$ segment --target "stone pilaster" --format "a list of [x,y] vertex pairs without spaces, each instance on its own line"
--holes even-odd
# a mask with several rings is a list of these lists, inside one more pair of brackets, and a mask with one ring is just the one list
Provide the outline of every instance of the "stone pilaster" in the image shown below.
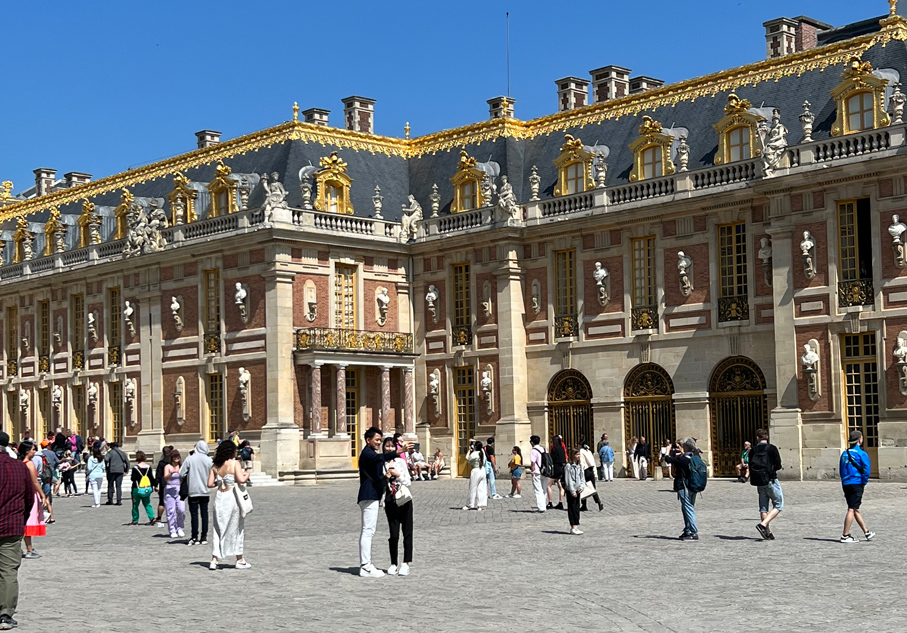
[[322,436],[322,388],[321,363],[315,363],[311,366],[310,381],[310,403],[311,407],[309,437],[313,436],[318,437]]
[[[709,467],[711,472],[714,448],[711,444],[711,438],[709,408],[709,392],[688,392],[686,393],[675,393],[674,398],[676,433],[677,437],[672,439],[682,439],[686,437],[696,438],[698,447],[703,452],[702,459]],[[654,451],[660,448],[660,442],[665,438],[649,438]]]
[[163,413],[163,389],[161,368],[162,352],[161,298],[159,292],[139,294],[139,317],[136,321],[136,329],[141,331],[140,343],[141,365],[140,383],[136,395],[136,400],[141,399],[141,419],[136,421],[139,426],[136,448],[150,454],[159,454],[164,444]]
[[394,430],[389,426],[390,406],[390,366],[381,366],[380,381],[381,405],[381,430],[386,433]]
[[336,365],[336,420],[335,435],[339,437],[348,437],[347,426],[346,403],[346,382],[345,365]]
[[408,439],[416,439],[415,428],[414,397],[414,371],[412,367],[403,367],[404,383],[404,436]]

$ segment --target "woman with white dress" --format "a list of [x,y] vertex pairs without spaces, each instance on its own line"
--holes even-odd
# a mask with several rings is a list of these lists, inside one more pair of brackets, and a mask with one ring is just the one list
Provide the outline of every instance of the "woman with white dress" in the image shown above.
[[214,500],[214,529],[212,558],[208,569],[218,570],[218,561],[230,556],[236,556],[236,569],[247,569],[252,566],[243,558],[244,522],[234,491],[235,485],[247,483],[250,474],[242,468],[237,458],[237,446],[231,441],[224,441],[218,446],[208,478],[208,488],[218,488]]
[[462,508],[463,510],[476,509],[480,511],[485,509],[487,505],[488,493],[487,483],[485,471],[485,456],[482,443],[478,441],[470,442],[470,447],[466,457],[466,461],[471,468],[468,498],[467,505]]
[[627,450],[628,463],[627,470],[627,476],[632,468],[633,478],[635,479],[639,479],[638,472],[638,463],[635,456],[635,452],[638,442],[638,438],[633,437]]

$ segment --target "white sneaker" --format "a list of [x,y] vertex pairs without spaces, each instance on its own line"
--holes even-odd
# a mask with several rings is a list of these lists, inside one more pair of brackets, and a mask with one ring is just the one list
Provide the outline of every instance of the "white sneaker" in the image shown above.
[[239,561],[235,564],[235,568],[238,569],[247,569],[251,568],[251,564],[244,560],[243,561]]
[[503,498],[503,497],[497,494],[496,494],[492,496],[492,499],[497,500],[499,500]]
[[398,569],[396,565],[392,564],[387,570],[387,575],[397,575],[398,571]]
[[583,531],[582,531],[577,528],[572,528],[570,531],[571,534],[575,535],[579,535],[583,534]]
[[361,567],[359,573],[360,577],[364,577],[379,578],[384,576],[386,574],[384,572],[374,567],[374,565],[370,563],[370,564]]
[[514,494],[516,495],[512,495],[512,498],[517,499],[519,499],[523,497],[519,494]]
[[216,570],[218,569],[218,565],[216,561],[211,561],[209,564],[209,569],[212,570]]
[[398,575],[401,576],[408,576],[410,572],[410,570],[409,565],[406,563],[402,563],[398,571]]
[[432,478],[433,480],[437,480],[438,479],[438,475],[433,475]]
[[463,505],[462,510],[466,511],[472,509],[468,506],[464,506]]
[[177,538],[178,536],[178,534],[174,532],[171,532],[170,534],[170,538]]
[[183,529],[178,529],[177,532],[178,537],[185,537],[185,533]]

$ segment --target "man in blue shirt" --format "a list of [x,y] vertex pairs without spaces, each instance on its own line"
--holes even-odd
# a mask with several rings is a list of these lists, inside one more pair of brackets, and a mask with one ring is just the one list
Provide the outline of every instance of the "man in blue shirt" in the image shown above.
[[845,518],[843,534],[839,542],[846,543],[855,543],[859,541],[849,534],[854,518],[862,530],[867,541],[872,540],[876,534],[868,530],[860,512],[860,507],[865,486],[869,479],[870,471],[870,459],[868,455],[861,447],[863,440],[862,432],[854,430],[849,433],[849,448],[842,453],[839,468],[844,495],[848,506],[848,510]]

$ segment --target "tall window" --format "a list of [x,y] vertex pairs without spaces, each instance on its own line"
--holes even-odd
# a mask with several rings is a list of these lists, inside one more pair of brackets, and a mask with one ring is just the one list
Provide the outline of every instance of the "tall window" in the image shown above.
[[123,395],[121,383],[110,383],[109,388],[111,415],[111,437],[114,442],[121,443],[124,435],[123,418]]
[[571,315],[576,314],[575,249],[555,251],[556,308],[556,316]]
[[73,403],[75,418],[75,424],[76,432],[84,438],[87,434],[87,430],[85,426],[85,389],[83,385],[72,385],[72,391]]
[[838,202],[839,256],[839,302],[842,307],[857,305],[871,305],[874,300],[872,281],[873,272],[872,265],[872,255],[870,203],[868,198]]
[[361,441],[359,427],[359,399],[357,375],[357,370],[353,368],[348,367],[345,372],[346,392],[346,408],[347,430],[351,438],[351,456],[353,459],[357,458],[361,449]]
[[853,95],[847,99],[847,112],[848,130],[851,132],[874,129],[874,116],[875,100],[872,92],[868,91],[864,91]]
[[38,389],[38,397],[40,421],[40,434],[38,437],[39,440],[47,437],[47,433],[53,430],[53,423],[50,417],[50,388]]
[[719,249],[720,285],[721,297],[743,296],[747,295],[746,227],[744,223],[719,226]]
[[205,331],[204,348],[206,354],[216,354],[220,352],[220,294],[219,271],[215,269],[204,270],[204,323]]
[[22,414],[19,405],[17,392],[13,391],[6,394],[7,413],[10,421],[10,435],[13,440],[18,441],[22,436]]
[[119,346],[121,342],[121,312],[120,289],[118,287],[109,289],[109,339],[108,344],[111,346]]
[[44,355],[50,354],[50,306],[49,301],[41,301],[39,304],[40,319],[39,344],[39,354]]
[[452,268],[453,310],[453,341],[455,345],[468,345],[472,339],[470,323],[471,318],[470,267],[469,263],[454,264]]
[[864,437],[863,448],[870,453],[873,474],[877,474],[878,428],[880,407],[879,400],[879,380],[875,331],[861,334],[844,335],[842,343],[843,353],[843,366],[845,378],[845,402],[847,418],[847,431],[861,431]]
[[224,414],[223,383],[223,375],[219,373],[207,374],[208,426],[208,442],[214,442],[218,439],[223,439],[224,430],[223,421]]
[[565,166],[565,195],[583,192],[585,189],[585,166],[583,162],[573,162]]
[[357,321],[356,316],[356,267],[338,264],[335,268],[334,285],[334,310],[336,327],[347,329],[356,329]]
[[460,185],[460,192],[461,210],[465,211],[474,209],[478,207],[478,188],[477,181],[473,180],[467,180]]
[[71,303],[72,324],[71,331],[71,345],[73,353],[72,364],[74,369],[84,369],[85,320],[84,296],[81,294],[76,294],[72,296]]
[[635,238],[632,243],[633,257],[633,307],[644,307],[655,306],[656,302],[655,291],[655,265],[654,260],[655,254],[654,237]]
[[476,429],[475,408],[474,369],[470,367],[457,367],[455,373],[455,393],[457,414],[458,462],[461,466],[458,470],[461,474],[465,472],[465,457],[468,451],[468,441],[474,437]]
[[643,178],[646,179],[661,177],[663,174],[663,166],[662,159],[663,150],[661,146],[652,146],[642,151],[642,156]]
[[728,145],[730,161],[737,161],[751,158],[750,134],[750,128],[747,126],[740,126],[731,129],[728,133]]
[[329,184],[327,186],[327,211],[335,213],[342,212],[342,187]]

